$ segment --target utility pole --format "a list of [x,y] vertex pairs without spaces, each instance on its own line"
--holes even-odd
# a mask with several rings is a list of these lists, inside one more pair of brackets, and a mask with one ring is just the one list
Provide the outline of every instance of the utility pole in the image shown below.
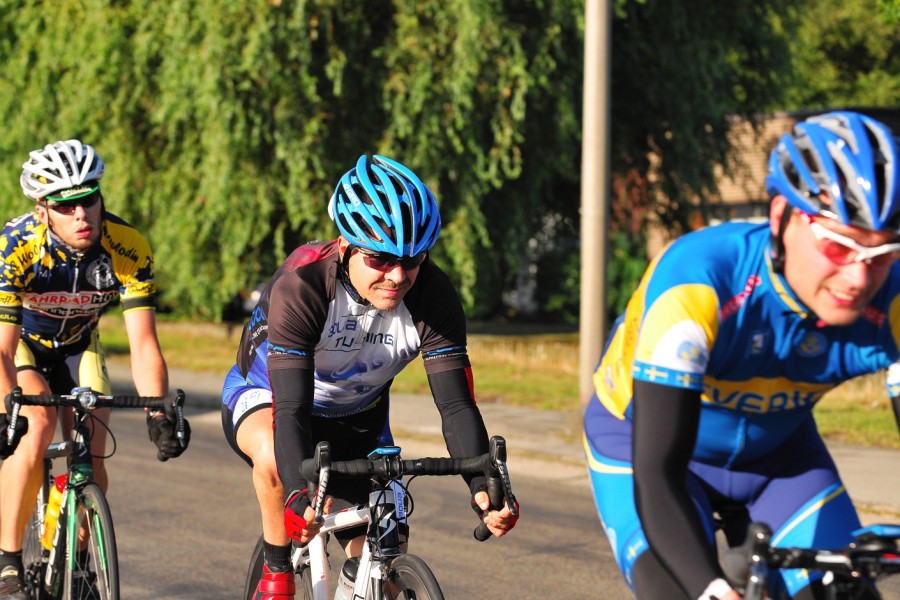
[[609,83],[611,12],[610,0],[586,0],[585,9],[582,158],[581,177],[581,254],[579,348],[579,379],[582,404],[586,403],[593,392],[592,375],[606,336],[606,268],[608,196],[610,192],[609,162],[610,148],[608,124],[609,118]]

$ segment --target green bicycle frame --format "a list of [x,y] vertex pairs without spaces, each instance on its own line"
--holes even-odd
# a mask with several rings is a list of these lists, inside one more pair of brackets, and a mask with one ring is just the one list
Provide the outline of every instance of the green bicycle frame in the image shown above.
[[[78,518],[78,495],[77,490],[86,483],[93,480],[93,468],[91,462],[75,462],[68,468],[68,478],[61,504],[65,518],[58,521],[48,562],[45,583],[47,588],[53,597],[59,597],[64,583],[63,575],[66,571],[73,572],[75,568],[78,540],[77,536],[79,527]],[[59,538],[64,526],[65,528],[65,549],[59,547]],[[61,551],[65,551],[64,562],[57,559],[57,554]],[[105,548],[101,547],[102,554],[101,559],[106,562]],[[93,527],[100,527],[100,523],[95,523]]]

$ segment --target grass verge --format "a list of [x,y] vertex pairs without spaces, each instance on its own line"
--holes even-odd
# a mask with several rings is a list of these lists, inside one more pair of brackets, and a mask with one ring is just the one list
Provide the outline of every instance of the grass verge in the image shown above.
[[[480,403],[495,402],[576,413],[581,411],[578,386],[578,341],[576,333],[518,329],[512,334],[487,333],[489,327],[475,324],[469,337],[469,351],[473,365],[477,398]],[[883,375],[873,375],[847,382],[825,397],[816,408],[816,419],[822,433],[829,441],[858,445],[900,448],[900,437],[885,389]],[[170,321],[160,318],[158,325],[160,343],[170,368],[224,375],[233,364],[241,333],[241,326]],[[120,313],[112,312],[101,320],[101,338],[110,361],[128,361],[128,347]],[[416,360],[396,378],[393,389],[403,393],[430,393],[422,362]]]

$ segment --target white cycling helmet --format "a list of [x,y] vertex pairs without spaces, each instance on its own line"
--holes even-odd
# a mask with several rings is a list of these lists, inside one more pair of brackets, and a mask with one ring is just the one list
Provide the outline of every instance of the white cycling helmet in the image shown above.
[[78,188],[73,193],[80,193],[91,184],[95,185],[105,174],[105,166],[101,157],[97,154],[92,146],[84,144],[78,140],[73,139],[46,145],[43,149],[30,151],[29,160],[22,164],[23,171],[19,180],[24,194],[35,201],[40,200],[56,192]]

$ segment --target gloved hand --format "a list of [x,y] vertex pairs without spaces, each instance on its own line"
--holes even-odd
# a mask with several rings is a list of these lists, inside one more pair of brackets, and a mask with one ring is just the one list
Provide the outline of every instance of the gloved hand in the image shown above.
[[191,430],[188,420],[184,418],[184,445],[182,446],[176,434],[176,428],[174,423],[168,419],[164,413],[148,413],[147,422],[149,438],[158,448],[157,459],[163,462],[181,455],[189,446]]
[[308,526],[308,521],[304,518],[307,510],[311,505],[308,496],[308,490],[305,489],[299,492],[294,492],[288,499],[285,505],[284,518],[284,525],[287,535],[294,540],[298,542],[304,543],[309,540],[302,540],[303,532]]
[[20,414],[17,418],[12,442],[10,445],[7,435],[7,431],[9,424],[9,415],[3,412],[0,416],[0,458],[6,458],[13,454],[21,439],[28,430],[28,423],[27,418]]

